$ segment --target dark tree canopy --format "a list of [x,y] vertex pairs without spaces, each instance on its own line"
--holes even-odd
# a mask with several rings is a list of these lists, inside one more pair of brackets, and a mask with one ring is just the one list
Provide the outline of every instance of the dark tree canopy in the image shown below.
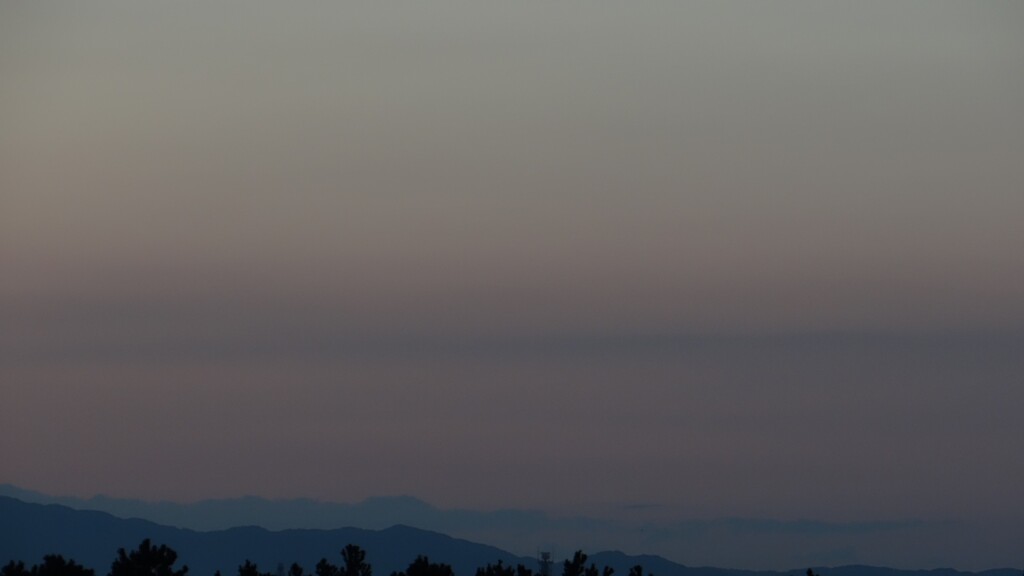
[[534,576],[534,571],[522,564],[517,564],[515,568],[504,565],[501,559],[495,564],[488,563],[485,567],[477,568],[476,576]]
[[501,560],[498,560],[497,564],[488,563],[485,567],[477,568],[476,576],[516,576],[515,570],[510,566],[505,566]]
[[568,559],[564,561],[563,568],[563,576],[587,576],[585,567],[588,556],[580,550],[577,550],[571,560]]
[[187,565],[177,570],[173,568],[177,558],[177,553],[172,549],[164,545],[153,546],[149,538],[143,540],[138,549],[126,552],[124,548],[120,548],[117,553],[118,557],[112,564],[109,576],[186,576],[188,569]]
[[406,571],[393,573],[392,576],[454,576],[454,572],[451,566],[447,564],[430,562],[428,556],[419,555],[409,566]]
[[[565,560],[563,566],[563,576],[612,576],[614,573],[614,569],[608,566],[604,566],[603,569],[599,569],[597,565],[592,562],[588,567],[586,564],[588,557],[582,550],[577,550],[574,554],[571,560]],[[631,570],[630,576],[635,576]],[[633,570],[641,567],[637,566]],[[642,576],[642,567],[640,571]]]
[[[120,548],[107,576],[188,576],[189,567],[185,565],[178,569],[173,568],[179,557],[174,550],[164,545],[155,546],[149,539],[144,539],[136,549],[130,551]],[[348,544],[340,553],[344,564],[340,568],[323,558],[315,565],[315,574],[307,574],[300,564],[293,563],[286,572],[284,563],[278,563],[276,572],[262,572],[257,564],[248,559],[238,566],[237,576],[372,576],[372,567],[366,560],[366,552],[358,545]],[[41,564],[27,568],[23,561],[10,561],[0,568],[0,576],[95,576],[94,571],[60,555],[46,555]],[[577,549],[572,558],[564,561],[562,576],[614,576],[614,570],[607,565],[600,569],[594,562],[587,565],[588,555]],[[449,564],[431,562],[426,555],[418,555],[405,571],[392,572],[390,576],[455,576],[453,568]],[[499,560],[476,570],[475,576],[535,576],[534,571],[520,563],[513,567]],[[629,576],[643,576],[643,566],[637,565],[630,569]],[[542,574],[551,564],[549,554],[542,557]],[[808,569],[805,576],[821,576]],[[213,576],[221,576],[219,569]]]
[[86,568],[72,560],[66,560],[60,555],[46,555],[43,559],[43,563],[33,567],[31,571],[32,576],[94,576],[94,570]]
[[316,576],[340,576],[340,571],[337,566],[329,562],[326,558],[322,558],[315,566],[315,572]]
[[23,561],[16,562],[12,560],[1,568],[0,569],[0,576],[29,576],[30,572],[26,567]]
[[348,544],[341,552],[344,563],[344,571],[343,576],[372,576],[372,566],[365,562],[366,554],[362,548],[353,544]]
[[269,572],[263,572],[259,571],[258,565],[246,559],[243,565],[238,565],[238,576],[276,576]]
[[11,561],[0,570],[0,575],[5,576],[94,576],[94,570],[85,567],[72,560],[66,559],[61,555],[45,555],[42,563],[34,566],[30,569],[26,568],[24,562],[17,562]]

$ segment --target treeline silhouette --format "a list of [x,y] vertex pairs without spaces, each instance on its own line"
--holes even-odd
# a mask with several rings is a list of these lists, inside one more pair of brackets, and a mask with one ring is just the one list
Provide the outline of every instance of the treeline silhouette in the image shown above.
[[[187,564],[175,569],[179,554],[165,545],[156,546],[147,538],[142,541],[138,548],[130,551],[120,548],[106,576],[188,576],[189,569]],[[293,562],[286,572],[282,564],[275,571],[262,572],[257,564],[247,559],[237,570],[237,576],[373,576],[372,566],[367,562],[365,551],[357,545],[349,544],[341,551],[342,565],[338,566],[323,558],[315,565],[313,573],[308,574],[302,566]],[[42,563],[27,567],[23,561],[11,561],[0,569],[0,576],[96,576],[95,571],[61,555],[44,555]],[[448,564],[432,562],[426,555],[418,555],[405,570],[392,572],[390,576],[455,576],[453,568]],[[615,570],[607,566],[600,568],[594,563],[587,565],[588,556],[579,550],[563,563],[562,576],[613,576]],[[556,576],[535,571],[521,563],[513,567],[499,560],[496,564],[489,564],[476,570],[475,576]],[[642,566],[636,565],[631,568],[628,576],[644,576]],[[223,576],[219,570],[213,576]],[[809,572],[807,576],[818,576]]]

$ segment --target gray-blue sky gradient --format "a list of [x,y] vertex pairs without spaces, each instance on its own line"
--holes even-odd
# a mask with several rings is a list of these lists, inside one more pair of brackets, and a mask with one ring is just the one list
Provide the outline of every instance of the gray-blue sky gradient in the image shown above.
[[8,3],[0,16],[0,480],[55,493],[181,499],[250,494],[353,500],[376,494],[410,493],[445,506],[582,510],[655,502],[681,518],[736,516],[839,521],[1006,518],[1024,510],[1021,411],[1024,401],[1024,6],[1016,2],[442,4],[346,5]]

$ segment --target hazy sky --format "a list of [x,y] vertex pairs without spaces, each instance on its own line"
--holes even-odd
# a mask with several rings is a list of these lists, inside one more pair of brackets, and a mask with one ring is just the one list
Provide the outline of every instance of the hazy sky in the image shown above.
[[652,503],[683,517],[815,518],[829,521],[1014,517],[1024,509],[1024,2],[807,2],[317,3],[3,3],[0,23],[0,481],[53,493],[189,500],[246,494],[353,501],[370,495],[408,493],[446,507],[528,506],[573,512]]

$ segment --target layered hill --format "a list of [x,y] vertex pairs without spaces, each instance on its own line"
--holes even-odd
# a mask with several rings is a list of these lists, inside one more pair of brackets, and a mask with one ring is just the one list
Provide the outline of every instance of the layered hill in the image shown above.
[[[518,556],[495,547],[403,525],[374,530],[356,528],[268,530],[257,526],[237,527],[223,530],[199,531],[162,525],[145,520],[119,518],[104,512],[73,509],[62,505],[30,503],[0,495],[0,564],[19,559],[29,565],[39,562],[45,554],[61,554],[95,570],[101,576],[106,573],[119,548],[133,548],[146,538],[169,546],[179,553],[179,563],[189,565],[191,576],[211,576],[217,571],[230,576],[247,560],[255,562],[265,571],[273,572],[296,561],[309,572],[322,557],[336,564],[341,563],[340,550],[347,544],[356,544],[364,549],[376,575],[383,576],[405,568],[418,555],[427,555],[432,561],[451,564],[458,576],[472,576],[478,567],[499,561],[507,565],[523,564],[534,569],[538,566],[534,558]],[[689,567],[652,555],[636,556],[610,551],[592,553],[589,560],[600,566],[610,566],[620,575],[628,574],[630,567],[639,564],[656,576],[802,576],[804,568],[787,571],[754,571],[704,567]],[[843,566],[816,569],[825,576],[1020,576],[1016,569],[1003,569],[972,573],[953,570],[902,570],[865,566]]]

